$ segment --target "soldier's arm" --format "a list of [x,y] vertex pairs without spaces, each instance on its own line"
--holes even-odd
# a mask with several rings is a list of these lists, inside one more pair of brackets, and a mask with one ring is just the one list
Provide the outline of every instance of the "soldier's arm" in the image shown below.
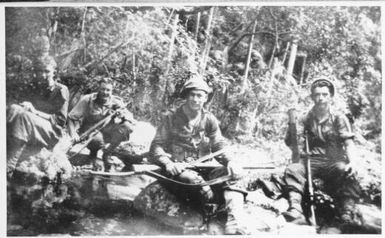
[[21,105],[28,110],[34,114],[46,120],[49,120],[52,124],[60,125],[58,126],[64,127],[66,122],[68,110],[69,94],[67,87],[63,86],[60,89],[61,102],[60,105],[61,105],[55,113],[51,114],[46,113],[42,111],[35,109],[33,105],[29,102],[24,102],[19,105]]
[[157,129],[157,131],[155,136],[151,144],[150,150],[150,154],[152,162],[162,166],[165,167],[167,164],[172,163],[170,154],[166,152],[166,148],[169,140],[170,140],[170,126],[168,120],[168,116],[166,116],[165,121],[164,119],[162,123]]
[[69,96],[69,92],[67,87],[63,85],[60,90],[60,91],[62,102],[60,109],[52,116],[52,118],[55,122],[61,126],[64,126],[66,123],[68,114]]
[[[205,136],[209,137],[210,141],[211,151],[215,152],[222,149],[226,147],[227,145],[226,141],[221,132],[220,129],[218,120],[212,115],[210,115],[207,120],[206,131],[207,135]],[[216,157],[217,160],[222,164],[226,166],[228,166],[227,165],[231,159],[231,158],[228,153],[224,152],[221,156]]]
[[349,162],[354,161],[357,154],[356,152],[356,148],[353,140],[354,136],[354,134],[351,128],[350,122],[346,116],[342,114],[336,116],[335,124],[335,128],[340,139],[344,141],[345,151],[347,158]]
[[119,112],[119,118],[123,120],[123,121],[127,121],[133,124],[137,123],[136,122],[133,115],[127,108],[127,106],[121,98],[117,96],[113,96],[114,98],[114,102],[113,107],[112,109]]

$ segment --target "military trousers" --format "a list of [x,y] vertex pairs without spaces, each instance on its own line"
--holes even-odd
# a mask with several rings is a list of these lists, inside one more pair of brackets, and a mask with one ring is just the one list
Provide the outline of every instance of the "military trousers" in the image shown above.
[[121,142],[130,140],[129,139],[132,131],[131,124],[128,122],[118,123],[110,122],[110,123],[99,131],[94,137],[87,147],[91,152],[91,155],[96,156],[98,150],[104,147],[106,143],[110,143],[110,145],[107,149],[108,153],[112,153],[113,150],[117,147],[118,147]]
[[44,147],[51,148],[57,143],[62,133],[61,128],[49,120],[44,119],[26,110],[22,107],[18,105],[14,104],[7,108],[7,138],[15,138],[30,144],[37,145]]
[[[323,180],[325,192],[326,192],[334,198],[337,199],[349,198],[358,199],[361,193],[359,183],[354,179],[350,178],[346,178],[346,174],[345,170],[347,162],[343,160],[335,160],[320,156],[311,157],[311,173],[313,178],[319,178]],[[305,190],[305,184],[307,180],[305,159],[299,159],[301,160],[297,163],[290,164],[286,169],[284,173],[284,181],[288,191],[295,191],[303,194]]]
[[[240,211],[243,207],[244,199],[247,193],[240,183],[234,180],[221,183],[210,186],[195,187],[193,188],[181,185],[173,184],[169,183],[165,184],[168,189],[179,197],[191,203],[194,203],[199,206],[209,203],[215,203],[224,204],[229,213]],[[210,170],[212,171],[197,171],[189,169],[184,170],[181,174],[172,177],[172,179],[189,184],[199,184],[228,174],[227,167],[220,167]]]

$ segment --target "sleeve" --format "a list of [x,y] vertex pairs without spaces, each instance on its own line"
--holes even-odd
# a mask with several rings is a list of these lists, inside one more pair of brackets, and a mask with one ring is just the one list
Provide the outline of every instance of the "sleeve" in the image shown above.
[[307,116],[305,115],[301,115],[298,119],[297,123],[290,123],[289,122],[284,141],[286,145],[291,148],[295,146],[294,142],[295,143],[297,143],[298,149],[298,151],[302,151],[304,143],[304,134],[307,121]]
[[338,114],[337,116],[336,114],[335,126],[335,130],[336,130],[339,137],[340,138],[343,140],[349,139],[353,139],[354,138],[354,134],[351,128],[350,122],[349,121],[347,117],[343,114]]
[[84,95],[79,101],[73,108],[70,112],[68,116],[69,119],[75,121],[81,121],[85,117],[85,113],[88,105],[89,100],[91,95]]
[[66,123],[68,114],[69,93],[68,89],[66,86],[62,86],[60,89],[61,100],[62,100],[60,108],[56,112],[56,113],[51,116],[51,120],[62,127],[64,127]]
[[[215,152],[220,150],[226,147],[227,145],[225,138],[223,137],[221,132],[220,129],[218,120],[214,116],[210,114],[207,120],[206,135],[210,140],[210,145],[212,152]],[[224,165],[228,165],[227,164],[231,159],[231,158],[228,153],[221,154],[223,155],[217,157],[218,162],[219,162]]]
[[117,96],[113,96],[113,102],[112,109],[116,110],[119,109],[126,109],[126,106],[124,102],[121,98]]
[[169,143],[170,137],[170,115],[167,115],[160,126],[157,129],[156,135],[155,136],[151,144],[150,149],[150,156],[153,163],[164,166],[168,163],[172,162],[171,159],[171,155],[165,151]]

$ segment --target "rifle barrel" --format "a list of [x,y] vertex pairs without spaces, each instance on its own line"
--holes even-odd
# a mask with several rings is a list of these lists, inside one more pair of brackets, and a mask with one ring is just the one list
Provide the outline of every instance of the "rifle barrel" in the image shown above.
[[308,134],[306,130],[305,135],[305,140],[306,160],[306,169],[308,188],[310,204],[310,215],[309,220],[311,224],[312,225],[316,227],[317,226],[316,222],[314,204],[314,191],[312,182],[313,182],[312,178],[311,169],[311,159],[309,153]]

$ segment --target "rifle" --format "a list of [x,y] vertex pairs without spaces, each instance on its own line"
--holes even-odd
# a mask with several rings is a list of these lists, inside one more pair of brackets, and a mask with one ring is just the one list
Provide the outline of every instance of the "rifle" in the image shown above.
[[[133,163],[132,168],[133,171],[123,172],[107,172],[93,171],[89,171],[89,173],[93,175],[110,176],[114,176],[123,177],[140,174],[146,173],[148,171],[160,172],[163,169],[159,166],[154,164],[134,164]],[[220,164],[204,163],[196,163],[198,164],[191,165],[187,165],[186,168],[189,169],[212,169],[221,167],[224,166]],[[267,166],[249,166],[241,167],[244,169],[272,170],[276,168],[275,167],[270,165],[265,165]]]
[[[72,158],[81,152],[92,140],[97,134],[102,129],[115,117],[120,115],[121,114],[120,110],[115,110],[111,109],[111,111],[109,115],[101,120],[81,134],[81,135],[78,140],[74,141],[73,139],[70,146],[67,150],[67,152],[75,145],[80,143],[84,143],[83,144],[78,151],[69,158]],[[128,120],[131,124],[136,122],[132,119],[134,118],[124,118],[124,120]]]
[[308,222],[312,225],[316,227],[317,226],[315,216],[314,196],[314,192],[313,185],[311,170],[311,160],[309,150],[308,136],[308,132],[309,131],[305,130],[305,148],[306,156],[305,154],[306,165],[306,169],[307,181],[309,197],[310,209],[310,213],[308,218]]

